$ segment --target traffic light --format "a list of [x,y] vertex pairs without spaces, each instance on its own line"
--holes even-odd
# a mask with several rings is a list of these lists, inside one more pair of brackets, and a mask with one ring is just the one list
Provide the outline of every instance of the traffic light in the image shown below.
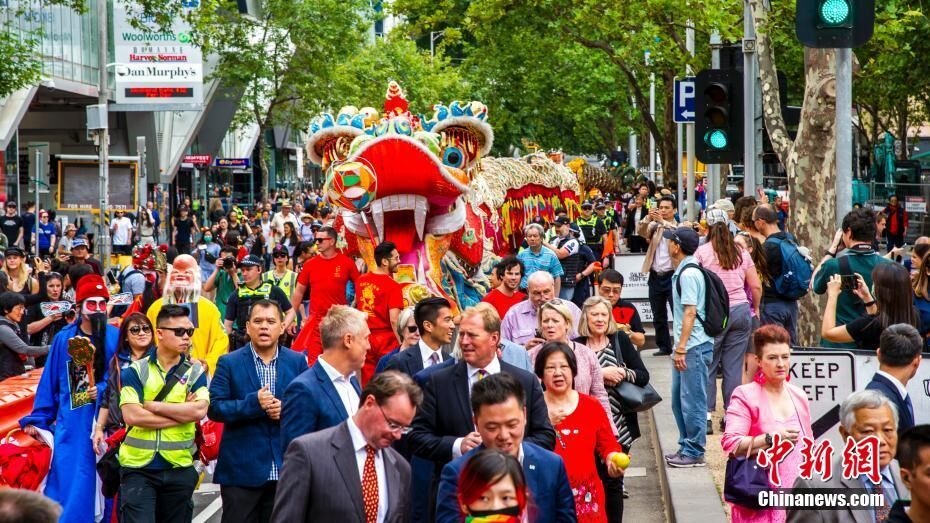
[[627,153],[621,150],[615,150],[610,153],[610,161],[611,167],[616,168],[623,164],[627,163],[628,159]]
[[742,157],[743,139],[743,120],[742,75],[740,71],[732,70],[704,70],[698,73],[695,80],[696,110],[695,122],[696,156],[704,164],[739,163]]
[[875,13],[874,0],[797,0],[796,9],[796,31],[798,39],[803,45],[813,48],[853,48],[861,46],[869,40],[873,33]]

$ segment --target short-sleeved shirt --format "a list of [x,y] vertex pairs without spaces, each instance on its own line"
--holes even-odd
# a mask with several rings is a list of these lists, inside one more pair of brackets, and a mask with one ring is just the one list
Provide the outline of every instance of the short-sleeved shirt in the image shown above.
[[[235,324],[239,310],[239,297],[238,293],[234,292],[229,297],[226,304],[224,316],[224,320],[233,321],[236,328],[244,328],[244,326],[236,325]],[[272,285],[267,299],[276,302],[284,313],[288,312],[292,307],[291,302],[283,290],[276,286]]]
[[215,302],[221,318],[226,318],[225,314],[228,300],[236,291],[236,288],[229,274],[221,268],[218,272],[215,282],[217,288],[215,298]]
[[749,253],[742,249],[738,249],[740,256],[740,264],[734,269],[722,269],[712,244],[706,243],[698,248],[694,256],[703,267],[719,276],[728,292],[730,307],[749,302],[745,289],[746,273],[755,266]]
[[[135,369],[130,366],[123,369],[120,373],[121,386],[119,403],[120,407],[129,404],[142,404],[145,400],[143,383]],[[209,401],[209,393],[206,372],[203,372],[189,387],[189,391],[194,394],[197,400]],[[147,470],[162,470],[174,467],[157,452],[152,461],[143,468]],[[172,371],[173,372],[177,365],[166,372],[159,364],[156,357],[156,352],[154,348],[149,354],[150,368],[153,367],[165,381]],[[174,386],[182,386],[180,382]],[[184,361],[180,360],[178,366]],[[154,395],[148,400],[154,399]]]
[[866,314],[855,319],[845,325],[848,332],[853,339],[857,349],[875,351],[879,346],[880,337],[883,329],[880,322],[876,316]]
[[[682,327],[685,305],[694,305],[697,309],[697,316],[706,317],[705,303],[706,291],[703,274],[696,268],[685,268],[689,265],[697,265],[697,260],[692,256],[688,256],[680,262],[672,277],[673,311],[673,321],[676,343],[680,340],[682,333]],[[706,334],[699,319],[695,318],[690,335],[685,345],[686,350],[705,343],[713,341],[713,337]],[[679,280],[681,285],[681,293],[677,292]]]
[[518,258],[524,264],[525,273],[521,281],[520,288],[526,288],[528,277],[535,272],[542,270],[550,273],[556,279],[563,275],[563,269],[561,264],[556,255],[549,249],[541,246],[538,253],[534,253],[531,248],[525,249],[518,254]]
[[[783,232],[778,232],[768,237],[763,244],[763,248],[766,259],[766,264],[770,282],[780,278],[783,271],[783,259],[779,245],[774,239],[787,240],[787,235]],[[764,292],[763,297],[767,300],[773,299],[787,301],[796,301],[779,296],[773,285],[764,286]]]
[[0,220],[0,229],[7,238],[9,245],[13,245],[18,238],[23,226],[23,219],[18,215],[13,216],[3,216]]
[[38,244],[40,249],[47,249],[51,247],[51,238],[56,235],[56,226],[52,223],[44,223],[46,224],[39,223],[38,228]]
[[127,217],[116,218],[113,222],[114,229],[113,236],[113,241],[114,245],[127,245],[131,243],[132,229],[133,228],[131,220]]
[[488,293],[481,301],[491,304],[497,311],[501,319],[503,319],[507,312],[515,305],[526,299],[526,294],[516,291],[509,297],[498,289],[496,288]]
[[621,324],[629,325],[631,331],[639,333],[646,333],[642,324],[640,316],[635,306],[631,302],[620,300],[612,309],[613,316],[616,323]]
[[316,256],[306,261],[296,281],[309,289],[310,313],[321,318],[334,305],[347,305],[346,290],[349,281],[357,282],[360,275],[356,266],[352,259],[342,254],[338,254],[329,260],[321,256]]
[[392,330],[390,315],[390,309],[402,309],[404,305],[401,285],[389,275],[369,272],[360,276],[357,282],[356,299],[356,308],[368,315],[368,326],[371,331],[382,330]]

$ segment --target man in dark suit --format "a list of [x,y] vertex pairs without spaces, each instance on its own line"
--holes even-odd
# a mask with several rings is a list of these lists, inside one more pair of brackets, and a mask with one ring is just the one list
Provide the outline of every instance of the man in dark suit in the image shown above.
[[295,439],[288,448],[277,493],[272,521],[285,523],[353,521],[373,523],[400,523],[408,521],[410,466],[390,445],[409,429],[423,394],[410,377],[395,371],[388,371],[375,376],[362,391],[360,409],[350,418],[337,426]]
[[398,370],[412,377],[424,369],[441,363],[451,358],[449,353],[442,350],[442,346],[450,343],[453,331],[455,327],[450,304],[446,299],[438,297],[431,297],[418,302],[414,310],[414,318],[421,336],[418,344],[399,353],[392,358],[387,365],[387,370]]
[[910,497],[906,486],[902,480],[898,463],[895,459],[898,439],[894,406],[888,398],[877,391],[866,390],[853,393],[840,406],[840,432],[843,442],[850,438],[857,442],[871,436],[879,438],[878,463],[880,471],[880,483],[873,483],[866,475],[844,478],[842,452],[836,452],[832,467],[834,473],[828,481],[816,473],[811,479],[797,478],[793,486],[793,490],[814,488],[847,491],[851,489],[866,490],[882,494],[883,505],[874,507],[872,511],[854,507],[832,510],[821,510],[806,508],[787,508],[787,523],[880,523],[886,521],[891,507],[896,501]]
[[266,522],[270,521],[283,453],[280,441],[281,396],[286,388],[298,375],[307,370],[307,360],[303,354],[278,346],[278,339],[284,333],[283,314],[277,303],[267,300],[259,300],[252,305],[245,328],[251,340],[245,347],[220,357],[210,386],[211,400],[208,411],[210,419],[224,424],[223,439],[213,479],[220,486],[224,512],[223,522]]
[[898,414],[898,432],[902,433],[907,429],[915,425],[914,408],[906,388],[908,383],[916,374],[921,362],[922,340],[917,329],[908,324],[891,325],[882,332],[877,355],[879,362],[879,369],[865,389],[879,391],[886,395],[896,406]]
[[481,444],[464,455],[455,459],[443,468],[437,496],[436,523],[460,523],[463,518],[457,498],[459,476],[467,460],[480,448],[494,448],[510,454],[520,460],[526,476],[527,486],[534,505],[528,520],[537,523],[568,523],[577,521],[573,495],[563,460],[557,455],[523,439],[526,422],[526,408],[523,388],[518,380],[509,374],[501,373],[484,379],[473,386],[471,397],[471,404],[474,414],[474,424],[481,437]]
[[911,494],[911,500],[899,499],[890,510],[888,523],[914,523],[930,521],[930,425],[925,424],[914,427],[900,436],[897,455],[900,466],[901,479],[908,488]]
[[424,402],[415,419],[408,439],[413,454],[434,462],[434,493],[441,468],[447,463],[481,444],[481,436],[475,429],[471,405],[471,388],[477,381],[501,372],[511,374],[523,386],[527,408],[527,421],[525,427],[525,439],[551,451],[555,443],[555,432],[548,419],[548,411],[536,376],[499,360],[497,356],[500,333],[500,319],[494,307],[486,303],[481,303],[463,311],[459,329],[459,343],[462,353],[462,361],[432,373],[425,388]]
[[320,325],[323,353],[309,370],[294,380],[285,391],[281,413],[281,438],[282,450],[286,450],[290,442],[297,437],[337,425],[355,413],[359,406],[360,387],[357,376],[364,364],[366,355],[370,347],[368,339],[370,333],[365,313],[344,305],[337,305],[330,308]]

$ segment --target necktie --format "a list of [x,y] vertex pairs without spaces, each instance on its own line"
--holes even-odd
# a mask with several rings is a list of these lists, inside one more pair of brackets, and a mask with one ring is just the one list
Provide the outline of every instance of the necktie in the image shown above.
[[371,445],[366,445],[365,449],[367,454],[363,470],[362,489],[366,523],[376,523],[378,514],[379,495],[377,475],[375,465],[375,450]]
[[477,372],[477,381],[480,381],[487,377],[490,374],[485,370],[480,368]]
[[878,494],[882,494],[882,500],[881,504],[874,507],[875,523],[885,523],[888,519],[890,509],[888,505],[882,483],[877,484],[871,484],[873,492]]
[[439,354],[435,351],[430,355],[429,359],[430,363],[429,364],[430,367],[439,363]]

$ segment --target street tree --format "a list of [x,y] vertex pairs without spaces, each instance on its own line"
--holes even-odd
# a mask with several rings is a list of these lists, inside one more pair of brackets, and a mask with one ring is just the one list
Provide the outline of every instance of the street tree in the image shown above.
[[264,141],[265,132],[277,125],[288,125],[296,129],[305,129],[311,115],[325,109],[329,109],[342,100],[336,71],[339,64],[360,51],[367,34],[366,21],[370,12],[369,2],[362,0],[265,0],[259,13],[252,15],[240,15],[237,0],[205,0],[200,9],[192,11],[191,19],[194,41],[217,60],[211,78],[216,79],[231,96],[239,97],[239,106],[232,123],[233,129],[253,124],[259,129],[258,164],[262,174],[262,187],[268,188],[270,175]]

